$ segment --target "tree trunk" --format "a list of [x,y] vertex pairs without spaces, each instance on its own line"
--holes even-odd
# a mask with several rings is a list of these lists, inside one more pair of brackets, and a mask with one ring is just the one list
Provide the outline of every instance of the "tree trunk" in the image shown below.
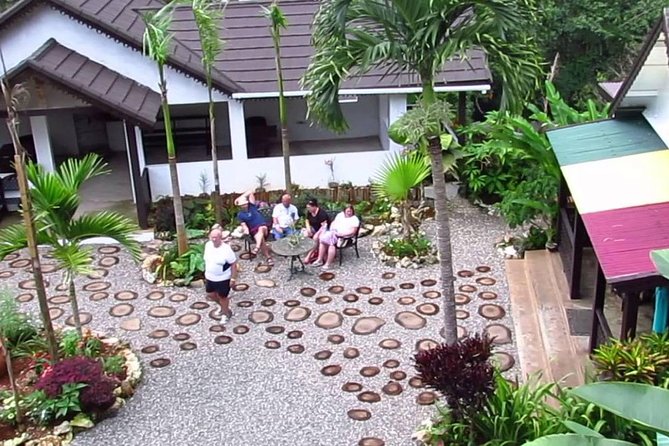
[[188,249],[188,242],[185,228],[182,202],[180,190],[174,141],[172,131],[170,110],[167,98],[167,89],[162,66],[159,66],[159,70],[161,97],[161,104],[163,113],[168,157],[168,162],[171,182],[177,237],[177,246],[179,255],[183,255]]
[[29,188],[25,170],[25,159],[23,153],[23,149],[20,145],[18,138],[14,133],[12,128],[9,130],[15,145],[15,152],[14,161],[20,193],[23,218],[24,225],[26,233],[29,255],[31,259],[33,279],[35,281],[36,293],[40,311],[40,316],[43,324],[49,352],[50,362],[53,363],[58,360],[58,345],[56,340],[48,304],[41,267],[41,263],[37,246],[36,235],[33,218],[32,205],[29,194]]
[[408,238],[414,233],[413,228],[410,221],[410,207],[408,199],[401,202],[400,207],[401,217],[403,228],[404,234],[404,238]]
[[0,339],[0,349],[2,349],[5,355],[7,372],[8,372],[8,377],[14,398],[14,402],[16,411],[16,421],[19,431],[23,431],[23,415],[22,410],[20,404],[21,397],[18,390],[13,371],[13,365],[11,357],[11,352],[5,348],[6,339]]
[[436,215],[435,219],[437,224],[437,244],[440,268],[440,276],[442,287],[444,323],[443,335],[447,343],[452,344],[457,341],[457,330],[456,307],[454,297],[454,283],[455,279],[453,274],[451,241],[447,207],[446,184],[443,169],[442,148],[438,138],[432,138],[429,147],[431,161]]
[[79,311],[78,303],[76,295],[76,291],[75,287],[74,276],[68,277],[69,295],[73,314],[73,318],[75,326],[80,338],[83,338],[82,328]]
[[282,123],[281,128],[281,141],[283,157],[284,168],[286,189],[286,193],[292,194],[292,184],[290,162],[290,151],[288,135],[288,131],[287,124]]
[[215,222],[222,225],[222,212],[220,198],[220,185],[218,164],[216,138],[215,115],[215,109],[212,94],[212,89],[210,77],[209,73],[208,84],[209,106],[210,137],[214,183],[214,190],[212,193],[212,199],[214,207],[215,218]]
[[274,32],[274,43],[276,58],[275,56],[279,93],[279,114],[281,126],[281,142],[284,166],[285,186],[286,193],[292,194],[292,183],[290,163],[290,150],[288,130],[288,120],[286,108],[286,100],[284,94],[284,86],[280,50],[280,38],[279,31],[277,28]]

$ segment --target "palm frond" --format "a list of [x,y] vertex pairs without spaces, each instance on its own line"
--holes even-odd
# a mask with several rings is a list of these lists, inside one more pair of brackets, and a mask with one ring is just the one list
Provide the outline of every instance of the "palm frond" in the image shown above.
[[111,171],[107,169],[107,165],[99,155],[94,153],[90,153],[81,159],[70,158],[60,165],[56,173],[64,186],[71,190],[78,190],[84,182],[94,177],[110,173]]
[[388,198],[393,201],[401,201],[406,200],[410,191],[430,175],[431,170],[431,166],[427,158],[420,152],[415,151],[405,155],[396,152],[390,155],[380,169],[374,176],[372,180],[372,189],[375,195],[382,198]]
[[[27,247],[27,235],[25,227],[23,224],[16,224],[0,229],[0,261],[8,255],[19,250]],[[36,235],[37,239],[37,244],[46,244],[50,242],[50,240],[47,232],[42,230],[41,226],[38,226]]]
[[439,137],[451,127],[451,114],[449,106],[446,101],[437,101],[426,106],[421,100],[418,104],[395,121],[389,128],[388,132],[391,139],[398,144],[417,148],[426,145],[429,139]]
[[143,36],[143,53],[162,66],[166,64],[170,54],[170,47],[173,35],[169,30],[172,20],[173,11],[176,4],[168,3],[157,11],[150,11],[141,15],[145,23],[145,30]]
[[223,19],[226,2],[217,2],[210,0],[193,0],[191,5],[198,31],[202,50],[202,60],[203,64],[208,71],[212,69],[216,59],[223,49],[224,41],[221,39],[219,29]]
[[35,220],[43,222],[45,226],[54,226],[58,227],[57,231],[61,232],[69,220],[74,216],[79,204],[79,199],[78,190],[67,187],[56,172],[46,172],[41,165],[30,162],[26,166],[26,175],[32,186],[30,193],[35,213]]
[[70,242],[62,245],[58,245],[53,246],[52,253],[53,257],[61,268],[68,272],[71,278],[77,275],[89,274],[93,271],[92,264],[93,258],[92,256],[93,252],[91,247]]
[[139,259],[141,251],[139,243],[130,237],[137,228],[132,221],[126,217],[110,211],[103,211],[95,214],[85,215],[71,221],[68,227],[67,233],[62,235],[68,240],[75,242],[79,242],[92,237],[108,237],[115,240],[128,250],[134,259]]

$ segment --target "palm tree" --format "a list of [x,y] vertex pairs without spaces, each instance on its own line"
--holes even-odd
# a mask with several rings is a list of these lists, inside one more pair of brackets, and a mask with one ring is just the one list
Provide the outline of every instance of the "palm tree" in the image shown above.
[[407,154],[394,153],[389,156],[385,163],[377,173],[373,179],[372,189],[377,197],[386,198],[395,203],[399,204],[403,229],[403,236],[408,239],[415,230],[411,220],[410,207],[408,199],[412,189],[417,186],[430,175],[430,164],[428,159],[418,151],[414,151]]
[[215,122],[215,108],[213,99],[212,76],[212,69],[217,57],[222,50],[223,42],[220,36],[218,27],[223,17],[223,13],[226,3],[215,3],[210,0],[193,0],[191,6],[198,29],[202,51],[202,60],[206,73],[206,80],[208,92],[209,106],[210,138],[214,180],[214,191],[212,195],[214,206],[216,223],[221,223],[222,213],[220,199],[220,186],[217,153]]
[[[338,101],[339,86],[349,76],[367,72],[374,68],[385,69],[389,74],[407,72],[418,74],[422,86],[421,107],[414,112],[428,118],[421,121],[425,127],[422,133],[428,142],[434,189],[442,289],[444,300],[444,337],[449,344],[457,341],[452,260],[442,153],[441,134],[452,131],[442,112],[434,89],[435,77],[448,59],[464,56],[467,50],[478,47],[486,51],[496,72],[503,82],[502,105],[518,111],[525,96],[536,89],[541,70],[540,59],[529,37],[522,37],[526,9],[523,0],[434,0],[426,1],[404,0],[323,0],[314,21],[313,42],[315,53],[303,79],[304,88],[309,90],[308,103],[310,115],[335,131],[344,132],[347,126]],[[521,36],[511,45],[504,37],[514,31]]]
[[269,8],[263,7],[263,13],[270,23],[270,31],[272,36],[275,52],[275,59],[279,92],[279,114],[281,126],[281,141],[284,165],[285,182],[287,194],[292,194],[292,184],[290,164],[290,150],[288,134],[288,120],[286,108],[286,99],[284,93],[284,85],[281,58],[281,30],[287,28],[288,23],[286,18],[279,6],[276,0],[275,0]]
[[[35,228],[33,222],[33,213],[25,171],[25,164],[26,152],[20,141],[18,127],[19,127],[18,108],[29,98],[29,93],[22,83],[10,86],[6,77],[4,58],[0,51],[0,57],[5,75],[0,82],[7,113],[6,123],[14,149],[14,162],[20,193],[22,214],[26,237],[26,243],[31,260],[33,277],[35,284],[37,298],[48,347],[51,362],[56,362],[58,358],[58,346],[55,336],[46,294],[36,238]],[[0,261],[5,257],[0,254]]]
[[175,146],[173,137],[170,110],[167,95],[167,87],[164,69],[171,51],[171,45],[172,35],[169,30],[171,23],[174,4],[169,3],[159,10],[148,12],[143,15],[145,30],[143,37],[143,52],[156,62],[158,68],[160,93],[166,137],[166,142],[175,216],[178,252],[182,256],[188,249],[188,242],[185,227],[182,202],[179,183]]
[[[42,166],[32,163],[27,166],[27,178],[33,186],[30,192],[35,209],[35,225],[37,232],[37,243],[51,246],[56,263],[64,272],[64,281],[68,286],[75,326],[81,336],[81,326],[75,287],[75,278],[79,275],[92,273],[92,247],[81,244],[84,240],[94,237],[108,237],[114,239],[128,250],[135,259],[139,259],[140,251],[139,244],[130,237],[136,228],[130,219],[115,212],[107,211],[75,217],[80,202],[79,190],[84,182],[94,177],[108,173],[106,165],[97,154],[88,154],[82,160],[70,159],[60,165],[56,172],[45,172]],[[26,247],[26,232],[23,225],[17,224],[0,230],[0,257]]]

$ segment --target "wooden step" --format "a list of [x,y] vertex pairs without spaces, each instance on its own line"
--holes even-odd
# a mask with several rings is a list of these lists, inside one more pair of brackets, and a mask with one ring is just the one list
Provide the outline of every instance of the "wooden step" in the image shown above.
[[571,340],[570,330],[560,290],[555,278],[551,264],[551,259],[548,252],[543,250],[525,252],[525,270],[529,287],[535,298],[540,327],[543,334],[543,342],[551,373],[554,379],[568,386],[575,386],[584,383],[582,365],[582,361],[577,355]]
[[535,299],[527,279],[525,267],[525,260],[506,260],[505,264],[510,296],[512,315],[520,365],[523,381],[530,374],[542,372],[542,382],[549,382],[553,380],[546,355]]

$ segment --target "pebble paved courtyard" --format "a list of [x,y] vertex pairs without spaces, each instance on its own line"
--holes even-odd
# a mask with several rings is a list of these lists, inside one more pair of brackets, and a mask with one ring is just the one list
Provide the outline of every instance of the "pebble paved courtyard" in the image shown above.
[[[93,329],[130,341],[144,365],[144,380],[136,395],[114,416],[76,437],[74,445],[154,445],[177,444],[222,445],[409,445],[416,426],[433,412],[434,393],[424,388],[414,373],[412,358],[417,349],[428,348],[441,340],[442,317],[437,265],[412,271],[380,265],[371,255],[371,237],[360,239],[361,259],[356,259],[352,250],[346,250],[343,266],[327,272],[311,267],[308,275],[299,275],[289,282],[287,260],[280,258],[272,269],[239,250],[241,273],[232,298],[233,318],[223,326],[211,315],[214,307],[201,289],[161,287],[141,281],[140,267],[115,245],[95,245],[96,273],[77,282],[82,321]],[[518,372],[503,261],[492,245],[505,232],[503,222],[457,198],[450,205],[460,334],[486,331],[496,338],[496,358],[511,377]],[[27,310],[37,311],[27,257],[12,255],[0,264],[0,278]],[[52,316],[57,324],[71,324],[69,299],[59,286],[60,273],[45,259]],[[427,234],[434,233],[434,222],[425,222]]]

